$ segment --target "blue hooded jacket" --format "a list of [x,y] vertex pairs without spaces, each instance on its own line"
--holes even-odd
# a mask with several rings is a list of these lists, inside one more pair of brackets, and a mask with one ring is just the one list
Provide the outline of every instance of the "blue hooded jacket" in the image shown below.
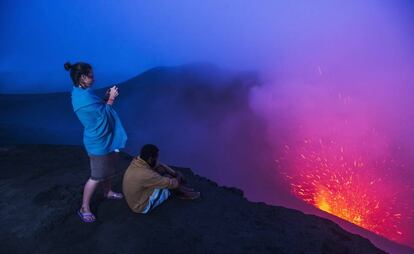
[[127,136],[119,117],[111,105],[106,104],[103,100],[94,94],[90,88],[84,89],[75,86],[72,91],[72,101],[73,109],[80,121],[84,127],[84,132],[83,141],[87,152],[91,155],[105,155],[117,149],[124,148],[127,140]]

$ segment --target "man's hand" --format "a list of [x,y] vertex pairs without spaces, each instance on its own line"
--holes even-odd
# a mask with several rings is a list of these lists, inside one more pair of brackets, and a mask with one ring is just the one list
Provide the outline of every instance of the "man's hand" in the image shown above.
[[180,184],[179,183],[177,179],[175,178],[170,178],[170,183],[172,187],[172,189],[174,189],[178,188]]
[[178,181],[179,183],[180,181],[180,183],[184,181],[184,177],[182,173],[179,171],[175,171],[176,175],[177,176],[175,176]]

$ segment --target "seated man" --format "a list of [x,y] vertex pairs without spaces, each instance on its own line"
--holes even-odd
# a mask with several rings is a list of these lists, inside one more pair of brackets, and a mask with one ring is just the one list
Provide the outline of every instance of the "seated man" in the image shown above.
[[183,199],[197,199],[201,194],[184,185],[184,180],[181,173],[177,172],[165,165],[158,162],[158,154],[159,150],[155,145],[147,144],[142,147],[139,157],[135,157],[126,171],[123,180],[123,192],[128,205],[132,210],[133,212],[146,214],[157,206],[164,202],[172,193]]

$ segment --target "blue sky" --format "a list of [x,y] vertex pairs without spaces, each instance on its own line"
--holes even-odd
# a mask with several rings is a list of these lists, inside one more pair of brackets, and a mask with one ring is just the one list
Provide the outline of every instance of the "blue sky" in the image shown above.
[[83,1],[79,0],[65,1],[37,0],[39,1],[3,0],[0,6],[1,10],[0,71],[0,93],[62,91],[70,90],[70,81],[62,66],[66,60],[74,62],[79,60],[91,63],[95,69],[98,87],[116,83],[132,77],[149,68],[161,65],[177,65],[195,61],[212,62],[225,68],[238,69],[258,69],[267,68],[276,62],[281,63],[302,49],[304,44],[310,48],[317,44],[318,34],[322,39],[334,31],[341,31],[341,26],[349,26],[352,16],[372,8],[373,18],[376,12],[383,14],[385,9],[389,10],[388,15],[394,15],[395,21],[401,23],[400,29],[408,29],[408,25],[412,19],[410,1],[367,1],[355,7],[355,1],[348,1],[334,4],[330,1],[276,1],[218,0],[140,1],[125,0],[115,1]]

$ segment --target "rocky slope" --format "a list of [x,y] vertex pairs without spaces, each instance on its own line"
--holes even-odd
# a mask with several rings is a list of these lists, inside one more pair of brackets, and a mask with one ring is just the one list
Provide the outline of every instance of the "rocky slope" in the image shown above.
[[[173,198],[148,215],[133,214],[124,201],[104,200],[100,191],[93,201],[93,209],[97,216],[97,222],[90,224],[82,224],[75,212],[80,204],[83,184],[88,177],[88,159],[81,146],[21,145],[6,146],[2,145],[0,150],[0,253],[239,253],[384,253],[362,237],[347,232],[331,221],[290,209],[258,203],[249,202],[238,189],[222,187],[207,179],[193,174],[190,169],[176,168],[184,173],[190,184],[202,192],[202,198],[195,201],[185,201]],[[131,157],[122,153],[120,167],[124,170],[128,165]],[[120,177],[115,184],[116,191],[121,189]]]

